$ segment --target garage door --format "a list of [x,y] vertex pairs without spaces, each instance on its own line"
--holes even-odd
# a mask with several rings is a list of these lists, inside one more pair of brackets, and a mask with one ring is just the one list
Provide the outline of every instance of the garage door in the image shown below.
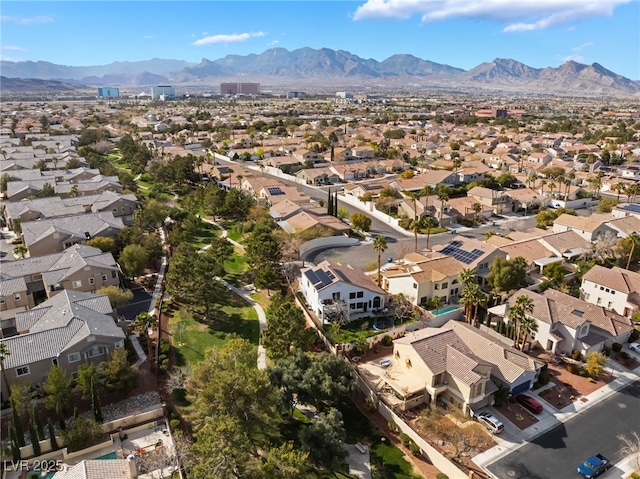
[[512,394],[518,394],[526,391],[529,390],[530,386],[530,380],[526,382],[521,384],[517,386],[512,389]]

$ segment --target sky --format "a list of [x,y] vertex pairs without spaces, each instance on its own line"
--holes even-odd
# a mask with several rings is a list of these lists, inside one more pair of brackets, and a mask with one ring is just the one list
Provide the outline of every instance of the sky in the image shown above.
[[404,53],[467,70],[496,58],[511,58],[534,68],[555,67],[569,60],[590,64],[595,62],[632,80],[640,80],[640,0],[371,0],[349,1],[300,0],[278,1],[122,1],[4,1],[0,3],[0,55],[3,60],[14,61],[38,60],[73,66],[103,65],[116,61],[136,61],[158,58],[198,62],[202,59],[216,60],[230,54],[245,55],[279,47],[289,50],[305,47],[345,50],[362,57],[381,61],[394,54]]

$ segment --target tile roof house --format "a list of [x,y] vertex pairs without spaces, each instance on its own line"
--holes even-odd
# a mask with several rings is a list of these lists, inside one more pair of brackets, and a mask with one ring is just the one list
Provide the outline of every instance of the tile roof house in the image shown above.
[[23,242],[28,247],[30,256],[38,256],[65,250],[74,244],[83,243],[95,236],[115,238],[120,231],[125,227],[121,218],[116,218],[111,211],[107,212],[94,213],[50,219],[46,219],[22,223],[21,225]]
[[640,273],[633,272],[616,266],[610,269],[599,265],[595,265],[582,277],[581,292],[581,298],[588,302],[616,312],[623,316],[630,317],[640,309]]
[[324,322],[329,322],[338,313],[343,314],[351,320],[364,316],[371,315],[373,311],[383,309],[386,303],[387,293],[375,284],[373,280],[362,272],[347,265],[334,264],[325,261],[314,267],[302,268],[299,283],[300,290],[304,296],[310,309]]
[[139,477],[135,460],[123,459],[95,459],[93,460],[83,460],[72,466],[68,467],[64,467],[54,475],[55,479],[135,479]]
[[569,259],[578,257],[589,251],[590,251],[592,244],[577,233],[572,230],[543,236],[539,238],[540,243],[546,248],[553,252],[557,256]]
[[570,230],[575,232],[587,241],[591,242],[595,241],[598,237],[609,231],[615,235],[618,232],[606,224],[611,215],[599,215],[593,214],[588,217],[580,217],[564,213],[554,220],[553,228],[553,232],[557,233]]
[[633,216],[627,216],[625,217],[612,219],[605,224],[617,232],[617,236],[621,238],[625,238],[631,234],[636,233],[640,231],[640,218]]
[[382,275],[382,288],[392,295],[401,294],[415,305],[424,304],[435,296],[440,296],[446,304],[451,300],[456,300],[461,293],[462,289],[458,283],[458,275],[465,267],[463,263],[451,257],[439,253],[429,252],[409,253],[400,261],[387,266]]
[[[4,367],[10,384],[19,380],[30,384],[38,390],[53,364],[66,369],[73,377],[82,362],[99,362],[108,360],[113,349],[124,347],[125,333],[116,324],[108,297],[76,291],[65,291],[28,311],[16,314],[16,328],[21,334],[1,339],[11,353],[4,361]],[[6,385],[2,384],[2,397],[7,398]]]
[[[12,319],[18,311],[29,309],[34,306],[34,302],[38,302],[45,298],[50,298],[64,289],[70,289],[86,292],[94,292],[103,286],[119,285],[120,281],[119,267],[111,252],[103,252],[98,248],[77,244],[62,252],[3,263],[0,273],[0,299],[2,308],[0,314],[0,327],[4,328],[14,326]],[[17,291],[12,293],[10,289],[19,287],[16,282],[24,282],[24,288],[20,294],[21,298],[15,297]],[[14,308],[8,306],[12,298],[17,301],[23,300],[21,304],[16,304]]]
[[467,195],[473,198],[482,205],[492,208],[494,213],[499,215],[506,211],[511,211],[512,200],[506,193],[479,186],[475,186],[468,191]]
[[478,240],[473,238],[468,238],[457,234],[448,244],[440,245],[434,245],[432,249],[445,255],[450,256],[462,262],[465,268],[472,269],[479,278],[480,283],[484,285],[486,276],[489,274],[489,267],[496,257],[506,258],[506,254],[495,246]]
[[504,385],[515,393],[530,389],[544,363],[535,360],[464,322],[450,321],[440,328],[426,328],[410,333],[394,341],[393,363],[381,378],[387,386],[392,387],[400,409],[406,410],[424,403],[434,405],[439,402],[461,409],[465,415],[471,410],[493,404],[493,393],[498,390],[498,385]]
[[604,346],[610,347],[614,342],[623,342],[627,340],[633,328],[630,320],[614,312],[552,289],[547,289],[542,294],[522,289],[509,298],[505,311],[508,321],[508,307],[512,306],[519,296],[526,295],[533,299],[534,309],[532,313],[528,315],[536,321],[537,329],[531,336],[532,343],[537,343],[545,350],[557,353],[570,355],[574,349],[584,354],[601,351]]

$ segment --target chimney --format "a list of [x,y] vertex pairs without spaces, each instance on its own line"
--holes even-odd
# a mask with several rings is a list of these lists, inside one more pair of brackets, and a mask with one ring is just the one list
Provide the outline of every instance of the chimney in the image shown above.
[[127,477],[129,478],[127,479],[137,479],[138,477],[137,467],[135,459],[135,456],[129,455],[127,458],[128,467],[129,467],[128,473]]

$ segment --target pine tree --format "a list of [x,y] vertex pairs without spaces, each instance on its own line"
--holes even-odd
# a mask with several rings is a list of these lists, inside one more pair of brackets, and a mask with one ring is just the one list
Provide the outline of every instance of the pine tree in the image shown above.
[[12,404],[12,410],[13,418],[12,416],[13,425],[16,435],[17,443],[20,448],[25,446],[24,434],[23,430],[18,413],[17,408],[16,410],[15,404]]
[[51,448],[54,451],[59,449],[59,447],[56,440],[55,433],[51,419],[49,419],[47,424]]
[[334,194],[333,209],[333,216],[336,217],[338,216],[338,193],[337,190]]
[[17,433],[14,426],[11,424],[9,427],[10,445],[13,461],[16,462],[21,460],[20,446],[19,446],[17,437]]
[[38,437],[39,440],[41,441],[45,439],[45,436],[43,426],[40,419],[37,407],[38,406],[34,404],[32,414],[32,416]]
[[37,435],[36,429],[32,420],[30,423],[29,421],[29,434],[35,457],[39,457],[41,454],[41,450],[39,442]]
[[57,410],[58,419],[59,423],[60,430],[62,431],[66,430],[66,425],[63,413],[61,407],[58,407]]
[[327,213],[330,215],[334,214],[333,213],[333,197],[331,193],[331,192],[330,188],[328,193],[327,208]]
[[100,423],[104,423],[104,418],[101,410],[101,406],[96,385],[94,380],[92,377],[91,384],[91,395],[92,409],[95,420]]

